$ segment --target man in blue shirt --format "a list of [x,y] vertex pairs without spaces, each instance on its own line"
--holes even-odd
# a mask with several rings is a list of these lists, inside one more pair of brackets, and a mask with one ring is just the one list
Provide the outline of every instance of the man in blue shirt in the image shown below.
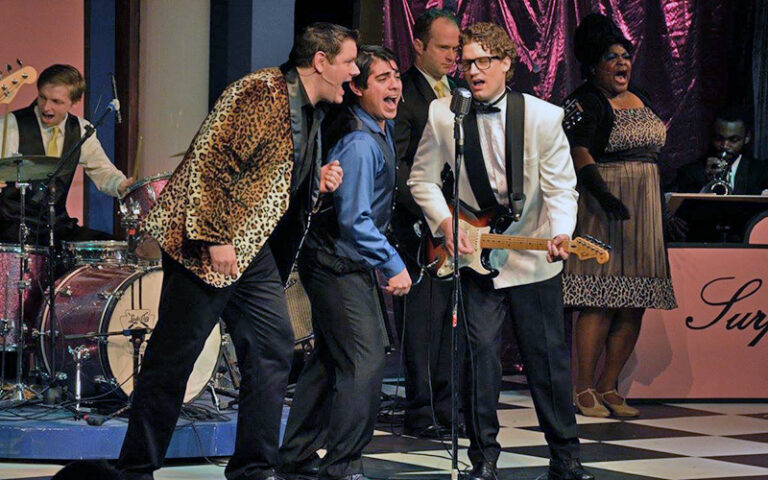
[[[394,144],[394,121],[402,90],[395,54],[383,47],[361,46],[356,60],[360,73],[347,92],[348,105],[333,117],[324,128],[324,143],[333,146],[325,158],[326,162],[338,161],[344,173],[344,181],[315,218],[299,261],[299,273],[312,304],[315,347],[299,378],[281,449],[282,472],[290,479],[330,479],[363,480],[361,451],[372,437],[378,407],[385,360],[383,321],[375,270],[380,270],[387,279],[386,292],[402,296],[410,290],[411,280],[404,263],[384,234],[390,222],[394,195],[396,158]],[[321,461],[316,451],[324,447],[328,452]]]

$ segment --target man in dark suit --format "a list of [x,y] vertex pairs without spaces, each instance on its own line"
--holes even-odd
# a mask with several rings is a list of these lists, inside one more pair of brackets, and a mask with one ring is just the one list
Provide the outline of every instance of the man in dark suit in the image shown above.
[[677,172],[677,191],[685,193],[699,193],[713,178],[717,171],[716,165],[723,153],[729,168],[727,180],[732,188],[732,193],[739,195],[759,195],[768,188],[768,166],[765,161],[753,158],[749,152],[749,144],[751,140],[751,133],[747,116],[742,109],[734,105],[730,105],[718,111],[713,127],[710,151],[708,155],[679,168]]
[[[397,202],[393,225],[399,247],[413,278],[418,278],[417,254],[420,237],[413,226],[422,220],[422,212],[414,201],[406,184],[417,148],[426,123],[429,104],[435,99],[449,96],[456,85],[455,80],[446,75],[454,68],[459,44],[459,30],[456,19],[450,12],[439,9],[428,9],[415,21],[413,47],[415,56],[414,65],[402,76],[403,96],[396,120],[396,143],[398,159]],[[403,321],[407,403],[405,419],[405,434],[423,437],[440,437],[448,432],[451,420],[450,401],[450,383],[451,331],[449,317],[450,313],[451,283],[433,280],[425,276],[399,305],[398,312]]]

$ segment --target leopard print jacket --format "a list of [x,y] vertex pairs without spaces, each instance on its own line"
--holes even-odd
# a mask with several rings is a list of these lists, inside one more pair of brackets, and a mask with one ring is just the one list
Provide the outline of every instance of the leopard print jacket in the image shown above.
[[[254,72],[232,83],[222,94],[198,131],[185,156],[144,221],[145,230],[156,239],[167,254],[212,286],[223,287],[230,285],[240,276],[263,246],[288,207],[294,154],[290,120],[290,109],[286,81],[278,68],[269,68]],[[233,244],[237,256],[239,271],[237,278],[229,278],[213,271],[207,248],[207,244]]]

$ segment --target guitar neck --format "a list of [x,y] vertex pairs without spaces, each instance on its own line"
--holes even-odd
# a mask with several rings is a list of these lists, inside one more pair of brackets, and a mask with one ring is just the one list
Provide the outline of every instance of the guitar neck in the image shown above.
[[[482,234],[480,240],[480,247],[484,249],[530,250],[547,250],[547,242],[551,239],[545,239],[530,237],[513,236],[498,234]],[[571,245],[570,243],[565,246],[566,251],[570,251]]]

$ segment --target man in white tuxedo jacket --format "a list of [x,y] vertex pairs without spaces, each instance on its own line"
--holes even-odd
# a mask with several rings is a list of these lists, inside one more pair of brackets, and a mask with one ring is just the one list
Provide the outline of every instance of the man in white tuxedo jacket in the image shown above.
[[[568,255],[564,247],[575,227],[577,204],[576,179],[566,137],[561,126],[563,111],[558,107],[533,97],[508,90],[505,85],[511,76],[515,57],[515,47],[508,35],[496,24],[478,23],[461,32],[462,56],[459,66],[464,72],[473,96],[473,108],[464,120],[465,158],[459,177],[459,197],[462,202],[475,209],[509,207],[514,194],[524,194],[525,200],[519,221],[512,223],[505,234],[550,238],[547,251],[494,251],[490,259],[496,262],[500,272],[493,280],[466,270],[461,276],[464,318],[462,335],[466,334],[470,347],[463,396],[473,480],[496,480],[500,446],[496,439],[499,429],[496,411],[501,379],[500,343],[502,323],[509,317],[513,321],[537,415],[550,449],[549,479],[593,479],[583,468],[579,459],[579,446],[571,397],[570,357],[565,341],[561,281],[562,261]],[[408,183],[415,201],[421,207],[433,235],[445,237],[449,252],[453,250],[452,219],[451,212],[441,192],[441,172],[446,162],[452,169],[454,160],[453,114],[450,110],[450,97],[431,102],[428,121],[418,148]],[[522,192],[509,192],[514,184],[511,158],[516,148],[523,165]],[[460,231],[459,250],[462,255],[474,251],[464,231]]]

